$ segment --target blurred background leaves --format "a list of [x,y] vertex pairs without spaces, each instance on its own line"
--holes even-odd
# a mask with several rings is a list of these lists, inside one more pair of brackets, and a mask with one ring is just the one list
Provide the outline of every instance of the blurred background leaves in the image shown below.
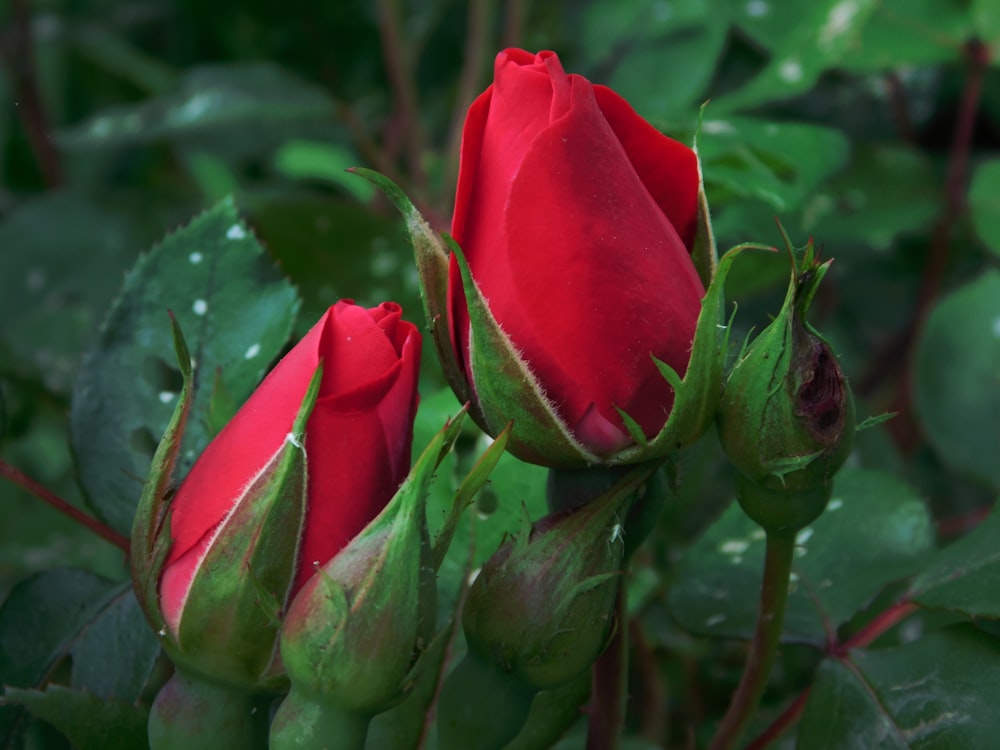
[[[791,639],[819,645],[821,625],[859,627],[866,607],[888,603],[930,550],[966,533],[985,517],[1000,491],[1000,72],[1000,14],[993,0],[467,0],[344,0],[334,3],[251,0],[5,0],[0,15],[0,458],[82,508],[81,476],[95,511],[108,512],[72,459],[68,443],[70,397],[80,371],[109,393],[126,384],[84,365],[84,354],[115,330],[115,314],[100,328],[131,267],[162,237],[229,195],[268,258],[296,286],[302,306],[287,295],[282,330],[302,333],[336,298],[351,297],[368,306],[392,297],[419,320],[415,272],[398,215],[360,179],[342,171],[354,164],[378,169],[400,183],[437,228],[447,229],[464,109],[489,82],[493,55],[505,45],[557,50],[566,69],[615,88],[660,129],[684,141],[698,140],[719,246],[751,241],[780,244],[776,216],[799,245],[810,235],[835,262],[814,308],[857,392],[860,417],[893,411],[895,419],[861,433],[845,483],[859,523],[884,518],[854,562],[859,575],[882,560],[866,553],[910,533],[891,561],[893,575],[850,590],[843,601],[793,599]],[[691,635],[743,633],[736,610],[714,611],[691,591],[733,563],[724,543],[752,539],[722,512],[731,497],[725,466],[711,436],[677,460],[678,490],[657,533],[638,557],[630,582],[637,660],[656,667],[635,670],[632,730],[652,744],[682,743],[689,725],[700,735],[718,713],[739,672],[739,647]],[[0,482],[0,597],[28,575],[60,564],[86,568],[99,588],[125,579],[122,554],[9,484]],[[541,509],[537,478],[506,457],[442,570],[443,587],[454,591],[504,534]],[[728,297],[739,302],[734,342],[764,325],[784,294],[788,263],[781,254],[747,253],[733,270]],[[427,346],[420,430],[431,435],[454,407]],[[787,650],[775,682],[779,696],[793,696],[818,664],[815,647]],[[973,662],[980,637],[944,630],[921,654],[956,643]],[[851,693],[851,681],[828,661],[821,671],[820,691]],[[860,662],[875,682],[898,665],[889,657]],[[811,706],[803,730],[807,747],[822,723]],[[86,429],[74,439],[78,454],[99,437]],[[444,596],[442,617],[455,602]]]

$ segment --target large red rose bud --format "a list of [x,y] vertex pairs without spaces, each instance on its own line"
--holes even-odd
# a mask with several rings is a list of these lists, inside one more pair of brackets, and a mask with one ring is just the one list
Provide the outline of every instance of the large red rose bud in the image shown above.
[[[496,57],[494,84],[471,105],[465,125],[452,233],[465,256],[471,276],[497,322],[521,356],[571,438],[596,456],[608,456],[633,442],[619,409],[633,418],[647,438],[657,435],[673,407],[673,392],[653,362],[654,356],[683,376],[687,367],[704,290],[691,257],[697,228],[699,179],[698,160],[691,149],[659,133],[612,90],[565,73],[555,53],[510,49]],[[457,258],[451,261],[449,296],[454,343],[467,376],[483,402],[492,376],[490,364],[476,357],[476,342]]]
[[386,192],[403,213],[413,242],[428,321],[447,380],[480,426],[494,436],[513,421],[510,450],[521,459],[552,467],[629,464],[663,456],[695,441],[712,421],[720,389],[725,336],[721,285],[732,259],[717,263],[697,156],[692,149],[659,133],[612,90],[564,72],[555,53],[510,49],[496,57],[494,84],[471,105],[464,130],[451,242],[436,234],[396,185],[377,173],[355,169]]
[[737,471],[738,498],[745,512],[767,531],[790,536],[820,516],[830,496],[833,478],[849,454],[855,430],[855,414],[851,390],[830,346],[806,320],[807,310],[831,262],[818,263],[811,242],[794,262],[790,282],[783,307],[769,326],[754,340],[731,371],[724,388],[718,414],[719,439]]
[[[329,560],[379,514],[409,470],[421,337],[393,302],[369,310],[344,300],[333,307],[275,367],[242,408],[207,447],[174,495],[168,490],[189,405],[190,360],[179,334],[177,339],[186,385],[175,415],[158,450],[137,513],[132,542],[133,576],[139,599],[180,675],[246,690],[274,688],[286,684],[277,651],[280,613],[319,565]],[[150,727],[166,725],[165,736],[178,727],[174,715],[158,718],[156,705]],[[178,687],[170,693],[173,705],[182,705],[181,692],[198,703],[190,688]],[[184,744],[163,740],[159,748]]]

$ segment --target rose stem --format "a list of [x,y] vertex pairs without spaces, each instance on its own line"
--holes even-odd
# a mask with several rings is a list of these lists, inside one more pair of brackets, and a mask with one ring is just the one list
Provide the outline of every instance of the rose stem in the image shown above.
[[12,4],[12,29],[7,33],[0,32],[0,53],[6,65],[15,94],[16,108],[47,186],[54,189],[63,183],[62,168],[58,154],[53,145],[48,119],[45,112],[34,69],[34,46],[27,0],[15,0]]
[[386,72],[394,93],[398,121],[397,125],[402,131],[406,151],[407,163],[412,183],[421,196],[426,195],[427,180],[423,165],[424,140],[420,123],[416,88],[412,73],[416,68],[416,61],[409,58],[400,27],[399,8],[396,0],[378,0],[376,6],[381,45]]
[[[904,599],[887,608],[851,637],[843,643],[834,643],[827,649],[827,655],[835,658],[846,659],[850,650],[867,646],[882,634],[919,609],[911,600]],[[747,746],[747,750],[762,750],[773,742],[798,721],[805,708],[809,693],[808,688],[799,695],[771,725]]]
[[586,750],[617,750],[624,723],[628,675],[628,621],[626,588],[623,581],[618,590],[615,602],[615,631],[608,646],[592,665],[592,687]]
[[987,44],[972,38],[964,45],[963,52],[968,71],[961,97],[947,168],[943,209],[931,232],[928,254],[915,304],[904,329],[876,354],[859,380],[857,391],[863,394],[870,394],[885,380],[896,378],[895,395],[889,409],[899,414],[887,427],[904,452],[911,452],[917,447],[922,433],[917,429],[912,407],[912,352],[925,322],[939,295],[951,257],[954,231],[965,209],[968,168],[984,80],[990,65],[990,51]]
[[765,689],[782,630],[794,549],[794,535],[784,535],[767,532],[765,558],[759,613],[744,672],[727,711],[708,750],[728,750],[735,747],[757,709]]
[[62,513],[122,550],[128,554],[130,542],[127,538],[75,507],[13,466],[0,459],[0,475],[29,492],[53,508]]
[[490,20],[494,13],[495,0],[471,0],[468,4],[468,15],[463,56],[463,65],[460,73],[454,107],[454,115],[449,127],[449,134],[446,154],[447,164],[447,178],[443,184],[450,186],[454,184],[457,173],[463,126],[468,108],[474,99],[480,87],[480,75],[483,69],[487,49],[492,47],[488,42],[490,27]]

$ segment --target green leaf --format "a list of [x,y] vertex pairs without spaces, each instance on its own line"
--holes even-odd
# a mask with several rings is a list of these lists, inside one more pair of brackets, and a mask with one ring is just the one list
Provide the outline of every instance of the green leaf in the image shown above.
[[790,211],[803,203],[828,176],[843,165],[848,155],[848,142],[842,133],[826,127],[802,123],[779,123],[744,117],[724,116],[712,101],[706,108],[697,147],[707,183],[713,186],[722,186],[736,195],[754,197],[767,202],[778,211]]
[[191,69],[183,75],[176,91],[132,105],[121,105],[110,108],[59,134],[60,143],[69,150],[142,144],[167,138],[189,137],[208,133],[246,128],[259,134],[261,128],[302,120],[322,121],[334,116],[334,105],[327,93],[320,88],[271,63],[258,62],[208,65]]
[[[662,5],[639,0],[588,4],[582,16],[583,29],[579,43],[590,63],[593,79],[609,85],[647,119],[661,122],[687,111],[700,102],[711,79],[726,40],[727,25],[719,22],[706,4],[689,0]],[[669,85],[664,85],[664,75],[682,69],[685,74],[669,76]]]
[[[934,546],[933,528],[924,503],[905,485],[889,476],[872,471],[844,470],[838,476],[825,514],[798,533],[783,639],[825,645],[829,630],[847,622],[886,585],[914,573]],[[765,534],[734,503],[683,556],[668,602],[678,623],[691,632],[720,637],[750,637],[756,619]]]
[[136,228],[124,213],[110,212],[79,193],[68,190],[50,193],[22,204],[0,224],[0,247],[10,251],[0,252],[0,279],[4,279],[0,301],[0,369],[41,382],[47,389],[67,393],[79,368],[83,348],[94,336],[102,315],[114,296],[121,272],[135,255]]
[[892,750],[965,750],[995,747],[1000,727],[1000,712],[996,711],[1000,693],[995,676],[1000,668],[1000,641],[969,626],[961,626],[929,634],[912,644],[891,648],[851,652],[847,661],[827,661],[820,669],[819,678],[813,687],[798,731],[797,750],[832,750],[836,748],[874,748]]
[[186,428],[177,480],[181,479],[214,434],[209,428],[210,405],[216,371],[236,404],[245,401],[287,339],[299,303],[293,288],[286,282],[241,220],[233,204],[227,201],[206,212],[144,255],[125,279],[124,287],[103,325],[99,339],[86,358],[75,385],[70,421],[71,440],[82,486],[96,512],[114,528],[127,535],[153,451],[170,418],[181,382],[174,363],[168,309],[173,311],[186,336],[196,365],[193,408]]
[[976,170],[969,192],[969,207],[974,227],[985,245],[996,255],[1000,255],[1000,158],[981,164]]
[[72,686],[104,699],[119,699],[130,704],[138,699],[149,681],[160,651],[160,645],[149,626],[130,586],[123,586],[116,591],[114,597],[103,602],[101,611],[81,629],[71,648],[72,664]]
[[[88,690],[99,699],[115,697],[129,704],[137,699],[150,677],[160,646],[145,622],[129,587],[80,570],[57,568],[21,582],[12,591],[0,610],[0,684],[20,688],[39,688],[45,684],[58,662],[69,655],[72,659],[71,685],[75,688]],[[0,746],[7,747],[17,729],[21,708],[0,704]]]
[[350,167],[356,166],[360,161],[359,157],[350,150],[336,143],[332,143],[297,139],[284,143],[274,156],[275,167],[282,173],[294,179],[313,179],[337,185],[362,203],[367,203],[375,193],[372,184],[358,179],[347,171]]
[[733,17],[740,28],[768,50],[770,57],[768,64],[746,85],[715,100],[716,105],[724,109],[744,108],[775,99],[785,99],[810,89],[823,71],[836,65],[852,51],[869,17],[878,5],[877,0],[820,0],[808,3],[779,3],[772,0],[740,3],[742,13]]
[[136,750],[147,747],[147,732],[148,708],[118,700],[108,700],[83,690],[78,690],[52,684],[44,691],[13,689],[7,689],[4,696],[6,701],[25,706],[33,715],[48,722],[64,733],[78,750]]
[[960,612],[970,617],[985,617],[1000,618],[1000,513],[994,512],[968,535],[939,551],[910,587],[910,596],[921,605]]
[[1000,462],[997,458],[1000,441],[1000,270],[988,269],[975,280],[944,298],[932,312],[918,347],[916,361],[916,407],[929,441],[943,461],[954,470],[1000,488]]
[[876,249],[886,251],[900,234],[928,228],[941,211],[940,179],[932,160],[927,155],[909,147],[888,144],[858,148],[847,169],[808,197],[803,206],[803,226],[825,244],[836,247],[850,247],[860,239]]
[[875,750],[906,750],[910,746],[895,732],[891,721],[876,698],[846,663],[828,660],[821,665],[817,678],[810,690],[809,700],[798,731],[797,750],[833,750],[837,748],[871,748]]
[[880,0],[848,54],[841,60],[841,66],[849,70],[869,72],[904,67],[928,66],[938,63],[951,63],[958,60],[962,45],[973,33],[968,3],[954,0]]

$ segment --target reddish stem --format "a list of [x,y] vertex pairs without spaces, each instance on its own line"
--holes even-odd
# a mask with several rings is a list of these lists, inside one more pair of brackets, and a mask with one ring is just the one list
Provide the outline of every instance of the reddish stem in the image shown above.
[[449,129],[448,143],[446,152],[447,164],[447,179],[445,183],[449,190],[454,183],[457,174],[464,123],[467,111],[477,94],[480,84],[481,73],[484,67],[490,27],[490,19],[493,14],[494,0],[471,0],[468,4],[468,19],[466,27],[463,67],[460,73],[454,108],[454,114]]
[[34,67],[34,46],[27,0],[13,0],[12,7],[13,22],[11,30],[0,35],[0,53],[7,67],[15,94],[15,107],[28,138],[46,184],[51,189],[63,184],[63,173],[59,157],[53,143],[49,124],[38,85]]
[[919,609],[917,605],[908,600],[902,600],[882,612],[860,630],[844,642],[833,649],[830,655],[836,658],[846,658],[850,650],[867,646],[895,625]]
[[379,0],[376,4],[381,45],[386,71],[395,99],[397,122],[403,138],[407,164],[414,187],[422,196],[426,194],[427,180],[422,161],[424,142],[419,116],[416,87],[412,73],[417,61],[409,59],[401,28],[399,8],[396,0]]
[[126,555],[129,551],[130,543],[128,539],[99,521],[88,515],[66,501],[10,464],[0,459],[0,477],[5,478],[29,492],[56,510],[62,513],[122,550]]
[[951,149],[945,186],[943,210],[932,231],[928,255],[916,301],[909,322],[899,336],[892,340],[876,358],[866,374],[859,381],[859,392],[871,391],[882,378],[898,372],[898,388],[889,410],[898,412],[898,416],[888,426],[899,444],[906,451],[914,450],[921,436],[912,409],[912,354],[925,322],[939,295],[952,252],[952,234],[965,207],[967,175],[976,118],[980,103],[984,78],[990,64],[989,47],[974,38],[965,45],[964,52],[968,68]]
[[625,586],[621,585],[616,596],[615,605],[616,629],[606,650],[597,658],[592,667],[592,689],[591,702],[588,709],[589,719],[586,750],[616,750],[619,746],[625,718],[628,675],[628,617]]
[[808,688],[801,693],[796,698],[776,720],[760,735],[747,745],[746,750],[762,750],[777,739],[788,729],[797,722],[803,712],[811,689]]
[[[855,634],[842,643],[833,643],[828,650],[828,657],[840,659],[847,659],[850,650],[867,646],[901,621],[918,610],[918,606],[909,600],[902,600],[882,612]],[[767,747],[798,721],[804,711],[810,690],[806,688],[771,725],[747,746],[747,750],[762,750]]]

